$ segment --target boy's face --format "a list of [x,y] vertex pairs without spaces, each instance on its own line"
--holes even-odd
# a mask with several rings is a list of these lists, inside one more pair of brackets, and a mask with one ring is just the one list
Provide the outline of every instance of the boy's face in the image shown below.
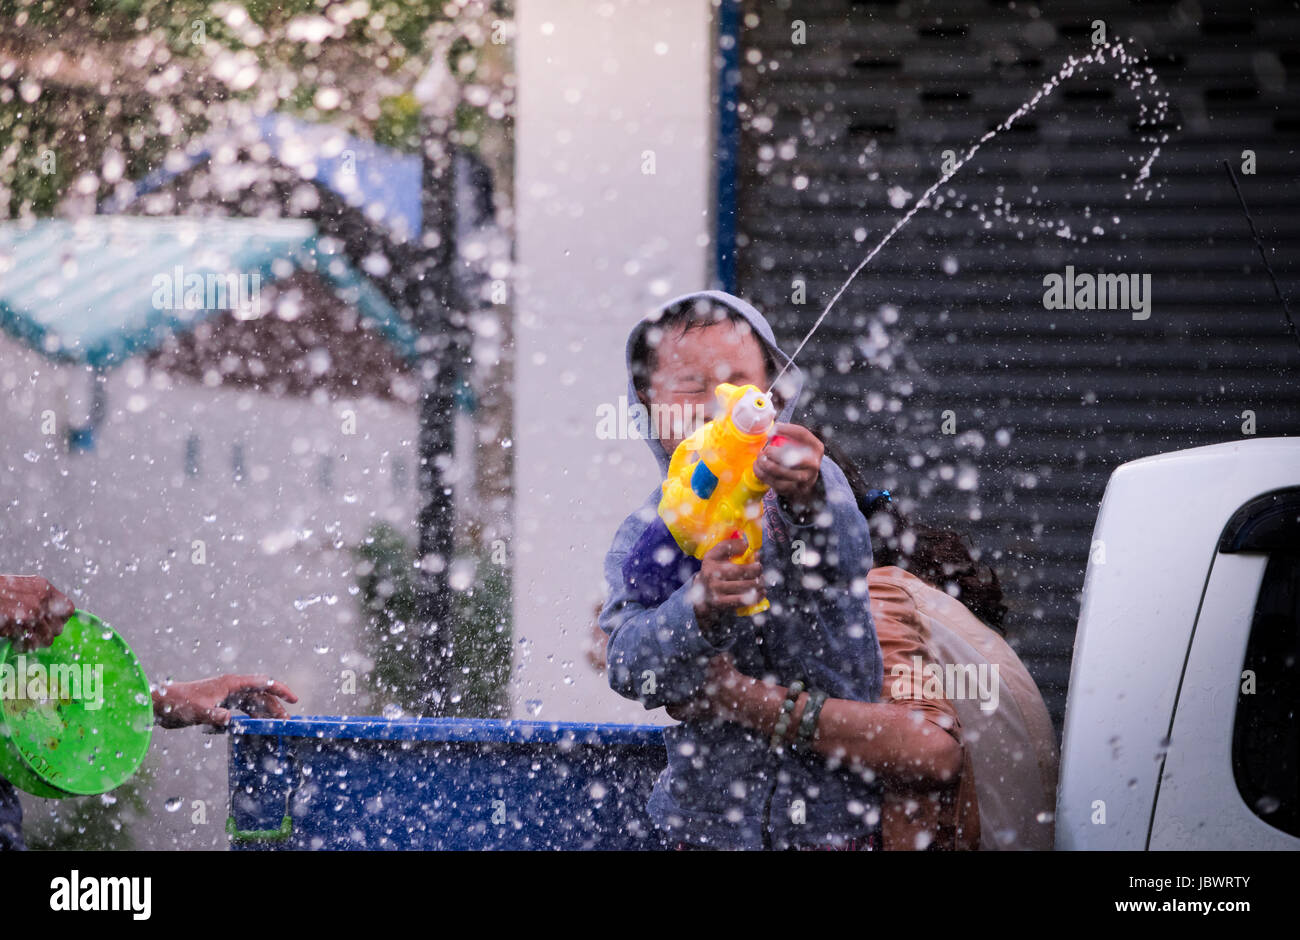
[[748,326],[724,320],[689,332],[677,328],[665,334],[657,346],[655,367],[647,387],[649,400],[642,402],[647,406],[678,406],[685,420],[680,428],[674,426],[669,430],[657,425],[659,443],[669,455],[697,427],[691,419],[702,411],[711,418],[716,412],[715,387],[724,381],[736,385],[753,385],[766,390],[769,380],[760,341]]

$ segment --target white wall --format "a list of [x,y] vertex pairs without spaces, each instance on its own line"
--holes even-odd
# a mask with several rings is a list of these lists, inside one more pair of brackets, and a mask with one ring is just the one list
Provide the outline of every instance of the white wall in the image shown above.
[[[655,464],[643,441],[600,441],[595,434],[597,406],[615,403],[625,389],[624,345],[629,328],[650,308],[676,294],[706,287],[710,264],[713,37],[712,5],[704,0],[519,0],[517,23],[518,114],[516,123],[517,285],[515,608],[516,659],[515,714],[560,720],[668,720],[617,697],[582,654],[602,588],[601,562],[617,525],[658,483]],[[654,152],[655,175],[642,173],[645,150]]]
[[[69,410],[68,399],[87,386],[84,372],[54,365],[0,333],[0,572],[42,574],[82,606],[112,623],[135,649],[152,681],[195,678],[227,672],[264,672],[284,681],[300,695],[297,714],[344,714],[368,711],[342,689],[342,670],[359,667],[359,613],[350,551],[374,520],[386,520],[415,541],[417,420],[414,407],[372,400],[320,402],[203,386],[162,375],[158,386],[133,362],[109,374],[107,418],[93,453],[66,454],[62,446]],[[223,847],[227,800],[226,739],[189,731],[157,732],[150,758],[158,772],[145,820],[132,827],[142,847]],[[199,474],[185,471],[185,440],[192,430],[200,437]],[[243,441],[247,478],[237,484],[232,470],[232,446]],[[57,802],[23,798],[34,819],[57,808]],[[405,487],[395,488],[390,474],[394,455],[406,462]],[[191,823],[193,800],[207,801],[207,825]],[[333,456],[332,487],[320,483],[320,459]],[[356,435],[344,435],[340,412],[356,411]],[[57,434],[42,434],[41,414],[55,411]],[[206,564],[192,563],[195,539],[205,542]],[[184,810],[167,813],[164,803],[180,796]]]

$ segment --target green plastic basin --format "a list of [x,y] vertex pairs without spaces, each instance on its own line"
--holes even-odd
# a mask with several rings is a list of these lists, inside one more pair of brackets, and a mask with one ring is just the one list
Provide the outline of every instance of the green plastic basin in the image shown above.
[[105,793],[121,785],[136,772],[148,751],[154,722],[149,680],[132,650],[116,631],[93,614],[77,609],[68,620],[63,632],[50,647],[19,653],[8,640],[0,640],[0,775],[27,792],[40,797],[57,798]]

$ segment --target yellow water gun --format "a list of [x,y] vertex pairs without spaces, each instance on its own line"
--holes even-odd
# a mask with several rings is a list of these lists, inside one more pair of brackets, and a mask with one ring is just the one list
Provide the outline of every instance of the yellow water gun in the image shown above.
[[[744,565],[756,557],[762,544],[762,499],[769,487],[759,481],[752,470],[756,459],[768,442],[775,426],[776,414],[771,397],[754,385],[738,386],[722,382],[715,390],[720,411],[719,416],[701,426],[675,449],[663,485],[658,512],[682,550],[698,560],[721,541],[742,536],[748,545],[744,553],[732,560]],[[766,597],[757,604],[737,610],[738,615],[747,616],[769,609]]]

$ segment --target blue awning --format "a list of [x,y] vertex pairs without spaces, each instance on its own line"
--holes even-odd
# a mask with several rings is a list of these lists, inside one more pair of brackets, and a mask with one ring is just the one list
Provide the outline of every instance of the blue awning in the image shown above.
[[314,224],[305,220],[209,219],[118,216],[93,216],[77,220],[53,219],[0,223],[0,327],[51,359],[105,368],[158,346],[169,334],[187,331],[221,309],[186,309],[175,303],[156,304],[159,279],[173,278],[175,273],[223,276],[234,274],[257,275],[263,285],[301,270],[316,273],[407,358],[415,359],[417,333],[388,302],[376,286],[350,266],[341,251],[330,251],[318,240]]

